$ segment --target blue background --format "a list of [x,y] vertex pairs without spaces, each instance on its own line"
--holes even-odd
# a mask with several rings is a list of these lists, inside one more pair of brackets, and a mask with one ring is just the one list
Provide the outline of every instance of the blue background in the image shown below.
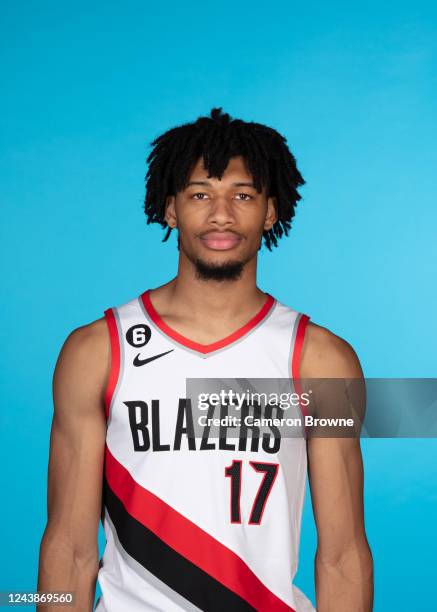
[[[285,135],[306,181],[292,232],[273,253],[260,252],[259,286],[349,341],[355,347],[367,376],[434,377],[436,325],[436,209],[437,9],[428,2],[288,2],[153,3],[127,1],[120,3],[9,2],[2,5],[1,181],[3,273],[1,377],[1,456],[2,515],[1,590],[36,589],[38,549],[46,517],[46,475],[52,410],[51,377],[61,345],[71,330],[102,316],[103,309],[123,302],[174,277],[177,263],[176,235],[162,245],[162,229],[146,225],[142,211],[145,165],[150,141],[165,130],[221,106],[234,117],[266,123]],[[431,610],[435,604],[436,440],[363,440],[365,465],[366,527],[375,562],[375,611]],[[308,494],[304,512],[298,585],[314,600],[313,563],[316,537]]]

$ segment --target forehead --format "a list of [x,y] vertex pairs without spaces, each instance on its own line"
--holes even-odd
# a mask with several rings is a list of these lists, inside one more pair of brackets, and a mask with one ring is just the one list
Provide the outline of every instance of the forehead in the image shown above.
[[208,178],[208,173],[203,164],[203,157],[200,157],[194,166],[188,178],[189,181],[199,180],[203,180],[207,179],[208,181],[217,183],[224,182],[233,182],[236,178],[250,182],[252,181],[252,176],[248,170],[244,158],[241,156],[231,157],[220,181],[217,177],[212,177]]

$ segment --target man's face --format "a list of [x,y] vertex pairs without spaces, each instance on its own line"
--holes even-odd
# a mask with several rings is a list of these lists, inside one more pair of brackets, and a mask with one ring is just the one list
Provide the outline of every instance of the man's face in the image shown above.
[[201,157],[195,165],[184,190],[168,198],[165,218],[170,227],[178,227],[181,252],[195,265],[198,278],[206,280],[238,280],[245,264],[256,256],[261,244],[263,231],[269,230],[277,219],[274,198],[267,198],[265,187],[261,193],[257,193],[242,157],[232,157],[221,179],[208,178]]

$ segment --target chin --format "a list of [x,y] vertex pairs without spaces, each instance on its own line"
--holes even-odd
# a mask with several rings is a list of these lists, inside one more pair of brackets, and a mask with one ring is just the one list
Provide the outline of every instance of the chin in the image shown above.
[[196,258],[193,263],[195,265],[197,277],[204,280],[237,280],[239,279],[244,268],[244,261],[232,259],[217,261],[207,261],[202,258]]

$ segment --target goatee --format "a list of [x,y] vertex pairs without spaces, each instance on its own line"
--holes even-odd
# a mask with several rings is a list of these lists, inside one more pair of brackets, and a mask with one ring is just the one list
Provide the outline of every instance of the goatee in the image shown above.
[[244,262],[238,261],[232,261],[219,264],[208,263],[198,258],[193,261],[196,271],[196,277],[201,280],[214,280],[218,281],[233,280],[238,280],[241,276],[244,266]]

